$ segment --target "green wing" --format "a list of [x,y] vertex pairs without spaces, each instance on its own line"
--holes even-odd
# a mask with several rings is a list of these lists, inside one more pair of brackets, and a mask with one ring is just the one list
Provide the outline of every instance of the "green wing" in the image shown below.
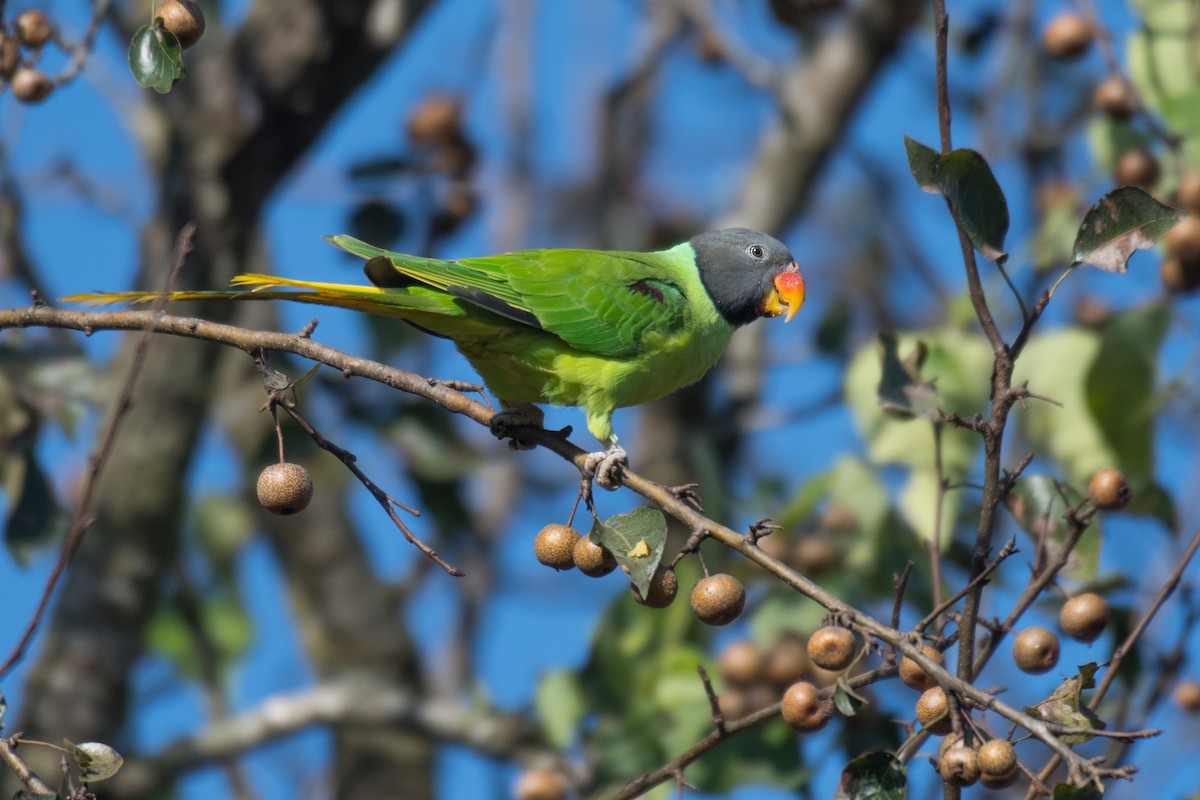
[[495,256],[446,261],[389,252],[343,235],[326,239],[343,249],[369,259],[386,259],[396,274],[379,275],[379,261],[367,264],[368,277],[381,286],[413,279],[504,317],[553,333],[575,349],[610,357],[634,357],[646,346],[653,346],[651,338],[669,336],[687,325],[688,304],[677,272],[683,263],[694,258],[688,245],[657,253],[636,253],[567,249],[527,250]]

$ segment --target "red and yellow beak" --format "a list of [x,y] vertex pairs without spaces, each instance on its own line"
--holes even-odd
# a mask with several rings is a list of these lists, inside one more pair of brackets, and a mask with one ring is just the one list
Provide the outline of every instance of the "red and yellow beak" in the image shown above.
[[785,316],[784,322],[790,321],[804,303],[805,297],[805,282],[796,262],[792,261],[787,268],[775,276],[773,283],[773,289],[764,297],[763,313],[767,316]]

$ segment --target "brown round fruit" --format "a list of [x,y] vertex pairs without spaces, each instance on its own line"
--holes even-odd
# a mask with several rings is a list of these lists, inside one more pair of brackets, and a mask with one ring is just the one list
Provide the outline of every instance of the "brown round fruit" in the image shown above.
[[767,655],[764,676],[767,681],[774,685],[782,688],[798,681],[809,674],[811,665],[807,652],[806,644],[803,638],[793,633],[784,633],[775,641]]
[[573,560],[575,565],[582,573],[591,577],[601,577],[610,573],[617,567],[616,559],[608,549],[591,541],[590,537],[582,536],[575,544],[573,550]]
[[281,515],[290,515],[300,512],[309,505],[313,495],[313,482],[308,470],[299,464],[285,462],[268,466],[261,472],[256,485],[257,496],[260,504],[270,512]]
[[1179,683],[1174,690],[1173,697],[1175,703],[1182,709],[1187,712],[1192,713],[1200,712],[1200,682],[1193,680],[1184,680]]
[[727,720],[737,719],[749,714],[749,700],[745,691],[737,688],[729,688],[720,692],[717,696],[718,709]]
[[952,725],[948,712],[948,700],[944,689],[938,685],[923,692],[916,704],[915,716],[920,725],[936,735],[943,735],[951,731]]
[[1160,263],[1160,279],[1164,289],[1172,293],[1182,294],[1191,293],[1200,287],[1200,262],[1186,264],[1177,256],[1171,255],[1162,259]]
[[1114,178],[1119,185],[1126,186],[1135,186],[1148,191],[1153,189],[1161,176],[1161,168],[1157,159],[1145,149],[1134,147],[1124,151],[1117,160],[1114,169]]
[[34,10],[28,10],[18,15],[15,24],[15,32],[17,37],[23,45],[32,48],[40,47],[50,40],[53,34],[51,23],[44,13]]
[[541,769],[528,769],[518,779],[514,789],[514,797],[518,800],[565,800],[567,793],[565,784],[556,773]]
[[1052,632],[1042,627],[1031,627],[1022,631],[1015,637],[1012,648],[1013,659],[1020,670],[1032,674],[1043,674],[1054,668],[1058,661],[1060,649],[1058,637]]
[[765,664],[765,658],[761,650],[752,640],[739,640],[731,643],[725,647],[717,658],[717,668],[723,679],[730,685],[744,687],[758,682],[763,676]]
[[1089,481],[1088,494],[1090,500],[1098,509],[1119,509],[1125,507],[1130,502],[1132,495],[1131,489],[1122,472],[1114,468],[1106,468],[1096,472]]
[[[911,688],[924,692],[936,685],[934,679],[920,666],[913,660],[906,656],[901,659],[899,666],[899,675],[903,683]],[[933,647],[925,645],[920,647],[921,653],[941,667],[944,663],[944,658],[941,652]]]
[[461,135],[462,121],[462,106],[458,98],[448,94],[433,94],[423,99],[412,111],[406,122],[406,131],[410,140],[420,144],[443,143],[457,138]]
[[11,77],[20,65],[21,61],[20,45],[15,37],[0,33],[0,78],[7,79]]
[[978,755],[972,748],[961,745],[955,745],[942,753],[938,763],[938,770],[945,782],[955,786],[970,786],[977,782],[980,776],[980,769]]
[[1043,32],[1043,48],[1047,55],[1057,60],[1071,60],[1079,58],[1089,50],[1094,38],[1093,26],[1080,15],[1069,13],[1061,13],[1052,19]]
[[1189,262],[1200,260],[1200,216],[1190,214],[1170,228],[1164,236],[1164,242],[1168,253]]
[[799,682],[790,686],[784,693],[781,704],[782,717],[795,730],[801,732],[811,732],[819,730],[827,724],[832,715],[833,709],[832,701],[823,697],[820,690],[811,683]]
[[823,669],[834,671],[842,671],[850,665],[856,653],[856,639],[853,632],[846,628],[835,626],[826,626],[814,632],[809,638],[807,645],[807,651],[812,663]]
[[840,565],[842,556],[838,547],[828,537],[818,534],[803,535],[797,540],[792,553],[792,561],[798,570],[807,575],[815,577],[825,574],[835,569]]
[[994,775],[981,771],[980,780],[981,785],[988,789],[997,790],[1001,790],[1013,786],[1017,781],[1021,774],[1019,769],[1014,768],[1011,772],[1005,775]]
[[187,49],[196,44],[205,32],[206,22],[201,8],[191,0],[168,0],[155,8],[154,17],[163,19],[163,27],[178,38],[181,49]]
[[1200,172],[1189,172],[1182,177],[1176,192],[1178,203],[1191,214],[1200,213]]
[[1078,594],[1065,602],[1059,614],[1060,627],[1067,636],[1082,642],[1093,642],[1103,633],[1109,621],[1109,607],[1104,598],[1091,592]]
[[991,739],[982,744],[978,751],[979,766],[982,773],[998,777],[1007,775],[1017,769],[1017,759],[1015,750],[1010,742],[1002,739]]
[[690,600],[692,611],[703,623],[716,626],[726,625],[736,619],[744,608],[746,596],[742,583],[729,574],[716,574],[698,581],[691,593]]
[[574,551],[577,543],[581,537],[579,533],[569,526],[558,524],[550,524],[541,529],[535,539],[535,555],[538,561],[557,570],[570,570],[575,566]]
[[659,566],[656,570],[649,584],[646,597],[642,597],[636,586],[631,585],[631,593],[637,602],[650,608],[665,608],[673,602],[678,590],[678,580],[675,572],[672,568]]
[[1101,81],[1096,87],[1093,94],[1094,106],[1114,120],[1123,121],[1128,120],[1134,116],[1138,109],[1137,98],[1133,88],[1125,78],[1118,74],[1114,74]]
[[36,104],[42,102],[49,97],[55,87],[53,80],[39,70],[21,67],[17,69],[11,80],[10,86],[14,96],[23,103],[30,104]]

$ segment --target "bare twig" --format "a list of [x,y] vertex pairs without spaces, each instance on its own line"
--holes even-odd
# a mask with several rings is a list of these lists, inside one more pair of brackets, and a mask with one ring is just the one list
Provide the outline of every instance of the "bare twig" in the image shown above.
[[92,503],[100,475],[111,453],[122,423],[130,407],[134,389],[166,302],[165,293],[170,291],[175,278],[192,248],[196,226],[190,222],[182,228],[177,238],[173,256],[161,288],[165,298],[156,301],[152,309],[143,313],[142,332],[125,377],[100,434],[96,451],[89,458],[85,481],[59,557],[51,571],[36,609],[23,634],[0,669],[0,677],[5,676],[21,658],[36,632],[47,609],[57,583],[78,547],[86,531],[94,521]]

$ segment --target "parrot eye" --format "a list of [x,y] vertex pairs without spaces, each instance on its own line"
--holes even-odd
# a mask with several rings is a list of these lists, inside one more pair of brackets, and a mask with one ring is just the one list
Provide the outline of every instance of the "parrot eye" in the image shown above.
[[747,251],[754,259],[762,259],[765,255],[765,250],[761,244],[753,244],[747,247]]

